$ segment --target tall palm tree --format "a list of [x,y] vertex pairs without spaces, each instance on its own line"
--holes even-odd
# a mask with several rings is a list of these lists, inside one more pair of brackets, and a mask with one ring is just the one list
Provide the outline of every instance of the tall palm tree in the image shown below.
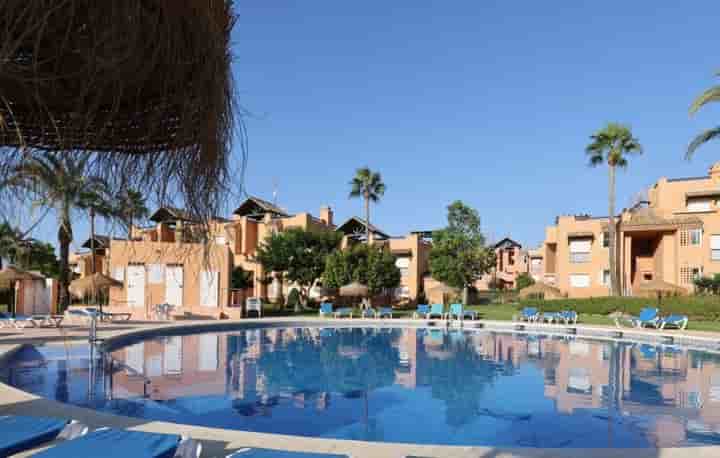
[[361,197],[364,199],[365,209],[366,240],[369,245],[370,241],[370,202],[377,203],[384,194],[386,187],[379,172],[373,172],[367,167],[356,169],[356,173],[350,183],[351,187],[350,198],[356,198]]
[[108,216],[111,208],[106,184],[99,178],[89,175],[89,155],[77,153],[70,154],[39,152],[29,156],[11,171],[6,184],[29,193],[37,205],[47,208],[51,208],[56,212],[58,221],[58,239],[60,255],[60,263],[59,282],[60,286],[59,299],[60,312],[65,310],[70,304],[69,285],[70,281],[69,258],[69,248],[73,239],[72,216],[75,211],[93,208],[99,215]]
[[[707,142],[714,139],[720,139],[720,126],[706,130],[694,138],[688,147],[686,154],[686,158],[690,158],[698,148]],[[703,107],[708,104],[714,102],[720,102],[720,85],[716,85],[707,90],[694,101],[690,109],[691,116],[693,115]],[[716,76],[720,76],[719,72]]]
[[146,205],[146,200],[141,192],[132,189],[128,189],[120,193],[117,199],[116,206],[113,212],[119,219],[127,232],[128,241],[132,238],[132,225],[138,220],[146,218],[149,214],[149,210]]
[[609,211],[608,234],[609,238],[608,245],[609,254],[610,286],[611,295],[615,296],[619,294],[619,282],[616,261],[616,237],[615,192],[616,168],[625,168],[628,164],[627,157],[632,154],[642,154],[642,147],[638,140],[633,136],[630,128],[624,125],[615,123],[610,123],[590,137],[592,141],[586,148],[586,153],[589,157],[591,167],[607,164],[609,169],[609,180],[608,207]]

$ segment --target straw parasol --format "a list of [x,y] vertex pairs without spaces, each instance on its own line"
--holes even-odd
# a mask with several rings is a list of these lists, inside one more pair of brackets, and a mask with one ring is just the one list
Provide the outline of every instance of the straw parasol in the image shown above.
[[519,293],[520,298],[525,298],[533,296],[541,296],[548,299],[553,299],[562,297],[561,291],[557,288],[546,284],[541,282],[539,282],[532,285],[522,289]]
[[[18,268],[13,266],[8,266],[0,270],[0,285],[4,288],[9,288],[15,285],[17,282],[27,280],[43,280],[43,277],[33,273]],[[13,305],[12,316],[15,317],[17,304],[17,294],[15,291]]]
[[658,304],[660,304],[663,296],[686,295],[688,291],[677,285],[658,279],[654,279],[647,282],[641,283],[637,290],[642,294],[640,295],[652,296],[656,296],[658,300]]
[[366,297],[369,292],[369,287],[359,282],[353,282],[349,284],[344,286],[339,289],[339,293],[341,296],[352,297]]
[[443,305],[445,302],[445,297],[449,295],[457,295],[461,291],[457,288],[452,287],[443,283],[439,285],[429,289],[429,292],[438,294],[437,293],[441,294]]
[[233,125],[237,107],[232,80],[230,38],[235,19],[231,0],[125,0],[112,2],[91,0],[4,0],[0,5],[0,100],[0,151],[4,166],[19,162],[29,153],[40,151],[56,154],[93,154],[94,174],[99,174],[118,190],[129,185],[158,192],[162,201],[179,192],[186,208],[197,216],[213,216],[222,200],[216,198],[232,179],[230,167],[233,135],[238,132],[244,155],[244,127]]
[[[90,294],[94,297],[100,292],[105,291],[112,287],[122,287],[123,283],[99,272],[94,274],[72,281],[69,287],[70,292],[75,295],[81,297]],[[102,314],[102,303],[100,303],[100,311]]]

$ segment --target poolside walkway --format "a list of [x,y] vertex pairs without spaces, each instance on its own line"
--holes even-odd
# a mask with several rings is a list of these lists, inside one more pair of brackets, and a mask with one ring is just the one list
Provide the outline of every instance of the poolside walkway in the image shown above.
[[[720,447],[703,447],[668,449],[537,449],[435,446],[408,444],[375,443],[265,434],[183,425],[125,417],[100,412],[41,398],[0,383],[0,414],[19,414],[53,416],[77,419],[93,427],[108,426],[154,432],[168,432],[185,434],[203,442],[203,457],[223,457],[235,450],[247,447],[259,447],[298,451],[346,454],[355,457],[400,458],[408,455],[443,458],[511,458],[570,457],[597,458],[631,456],[635,458],[707,458],[720,456]],[[224,329],[235,327],[318,325],[352,326],[375,325],[420,326],[441,324],[415,320],[335,320],[306,317],[296,318],[291,317],[234,321],[184,321],[160,323],[154,322],[127,322],[101,325],[97,337],[110,341],[119,341],[131,335],[151,336],[173,330],[177,331],[191,328]],[[59,344],[87,341],[88,329],[84,326],[67,326],[60,329],[27,329],[22,332],[0,328],[0,362],[23,345],[40,343]],[[648,339],[671,335],[675,340],[694,339],[708,345],[720,345],[720,335],[708,332],[688,331],[664,331],[623,329],[626,338]],[[542,325],[525,325],[526,330],[566,334],[571,328],[578,336],[585,335],[611,336],[619,330],[613,327],[579,325],[575,326]],[[519,323],[482,321],[483,328],[513,331]],[[465,327],[474,327],[478,324],[470,322]]]

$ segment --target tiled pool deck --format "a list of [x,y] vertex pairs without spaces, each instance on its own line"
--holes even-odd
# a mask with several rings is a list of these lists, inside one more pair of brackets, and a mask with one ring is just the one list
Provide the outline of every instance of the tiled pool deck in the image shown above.
[[[223,457],[235,450],[247,447],[259,447],[298,451],[346,454],[356,458],[362,457],[397,458],[410,455],[441,458],[501,458],[578,457],[589,458],[612,457],[651,458],[720,457],[720,447],[706,447],[655,449],[546,449],[522,448],[457,447],[383,443],[323,439],[244,432],[143,420],[109,414],[44,399],[0,383],[0,414],[19,414],[53,416],[76,419],[93,427],[109,426],[155,432],[168,432],[185,434],[201,441],[204,448],[202,457]],[[443,322],[418,320],[332,320],[307,318],[278,318],[235,321],[186,321],[163,323],[134,322],[102,325],[97,336],[109,344],[120,343],[127,340],[165,334],[168,330],[193,332],[199,330],[220,330],[269,326],[398,326],[444,326]],[[482,327],[490,330],[522,332],[526,331],[550,334],[573,334],[579,337],[614,338],[621,332],[624,340],[681,344],[688,347],[720,352],[720,334],[692,331],[621,329],[611,327],[580,325],[519,324],[510,322],[482,321],[465,323],[466,328]],[[86,327],[66,327],[62,329],[27,329],[23,332],[0,328],[0,362],[25,344],[49,343],[61,345],[69,341],[80,342],[87,339],[88,332]]]

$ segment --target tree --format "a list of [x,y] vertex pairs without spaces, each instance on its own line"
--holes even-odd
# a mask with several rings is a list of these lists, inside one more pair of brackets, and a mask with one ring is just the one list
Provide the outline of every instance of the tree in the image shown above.
[[18,255],[18,252],[22,251],[22,235],[18,229],[13,227],[6,221],[0,224],[0,270],[3,266],[3,259],[7,261],[10,264],[14,264]]
[[531,286],[535,284],[535,280],[527,273],[520,273],[516,279],[516,288],[517,290],[521,290],[527,287]]
[[[266,271],[274,271],[297,285],[300,293],[301,305],[306,306],[310,290],[316,280],[322,276],[328,255],[336,250],[341,240],[342,235],[334,231],[320,231],[306,230],[299,228],[292,228],[287,231],[271,234],[258,249],[256,257]],[[300,303],[295,308],[296,313],[300,311]]]
[[490,271],[497,264],[494,249],[485,246],[485,239],[481,231],[480,218],[476,210],[459,201],[455,201],[448,208],[448,227],[433,234],[433,245],[429,257],[429,263],[432,277],[450,286],[463,290],[463,301],[467,303],[468,295],[468,288],[484,274]]
[[[720,101],[720,85],[717,85],[710,88],[696,98],[690,108],[690,114],[691,116],[695,114],[707,104]],[[686,154],[686,158],[690,159],[697,149],[709,141],[716,139],[720,139],[720,126],[706,130],[701,133],[692,140],[688,147]],[[719,72],[716,76],[720,76]]]
[[334,290],[352,282],[358,282],[367,286],[370,294],[375,295],[380,294],[390,289],[396,288],[400,285],[401,277],[400,271],[396,264],[396,258],[390,252],[379,246],[357,245],[345,250],[338,250],[328,256],[323,277],[323,285]]
[[237,289],[242,290],[250,288],[253,286],[253,273],[249,271],[244,270],[241,266],[238,266],[233,269],[231,276],[231,285],[232,289]]
[[385,193],[386,187],[382,180],[380,173],[371,171],[368,166],[356,170],[356,176],[350,181],[351,189],[349,197],[354,198],[362,197],[364,199],[365,211],[366,239],[367,243],[370,244],[370,202],[377,203]]
[[120,193],[115,200],[116,204],[112,211],[113,215],[120,221],[127,233],[128,240],[132,239],[132,227],[135,221],[145,219],[149,214],[149,210],[146,205],[146,200],[142,193],[131,189],[127,189]]
[[73,238],[72,223],[74,211],[94,208],[99,215],[108,216],[111,208],[106,183],[98,177],[88,175],[90,155],[81,153],[65,154],[45,152],[37,152],[29,156],[11,171],[5,184],[28,193],[32,196],[35,203],[43,207],[55,209],[58,221],[58,239],[60,251],[59,290],[59,304],[61,311],[67,308],[70,302],[69,285],[70,281],[69,258],[69,248]]
[[609,240],[608,247],[609,253],[610,287],[611,295],[615,296],[619,295],[619,283],[616,260],[616,233],[617,225],[615,211],[615,185],[617,168],[625,168],[628,164],[627,157],[632,154],[642,154],[642,147],[637,138],[633,136],[630,127],[615,123],[610,123],[590,137],[592,141],[586,148],[586,153],[589,157],[590,166],[594,167],[604,164],[608,164],[609,176],[608,208],[609,212],[608,231]]

